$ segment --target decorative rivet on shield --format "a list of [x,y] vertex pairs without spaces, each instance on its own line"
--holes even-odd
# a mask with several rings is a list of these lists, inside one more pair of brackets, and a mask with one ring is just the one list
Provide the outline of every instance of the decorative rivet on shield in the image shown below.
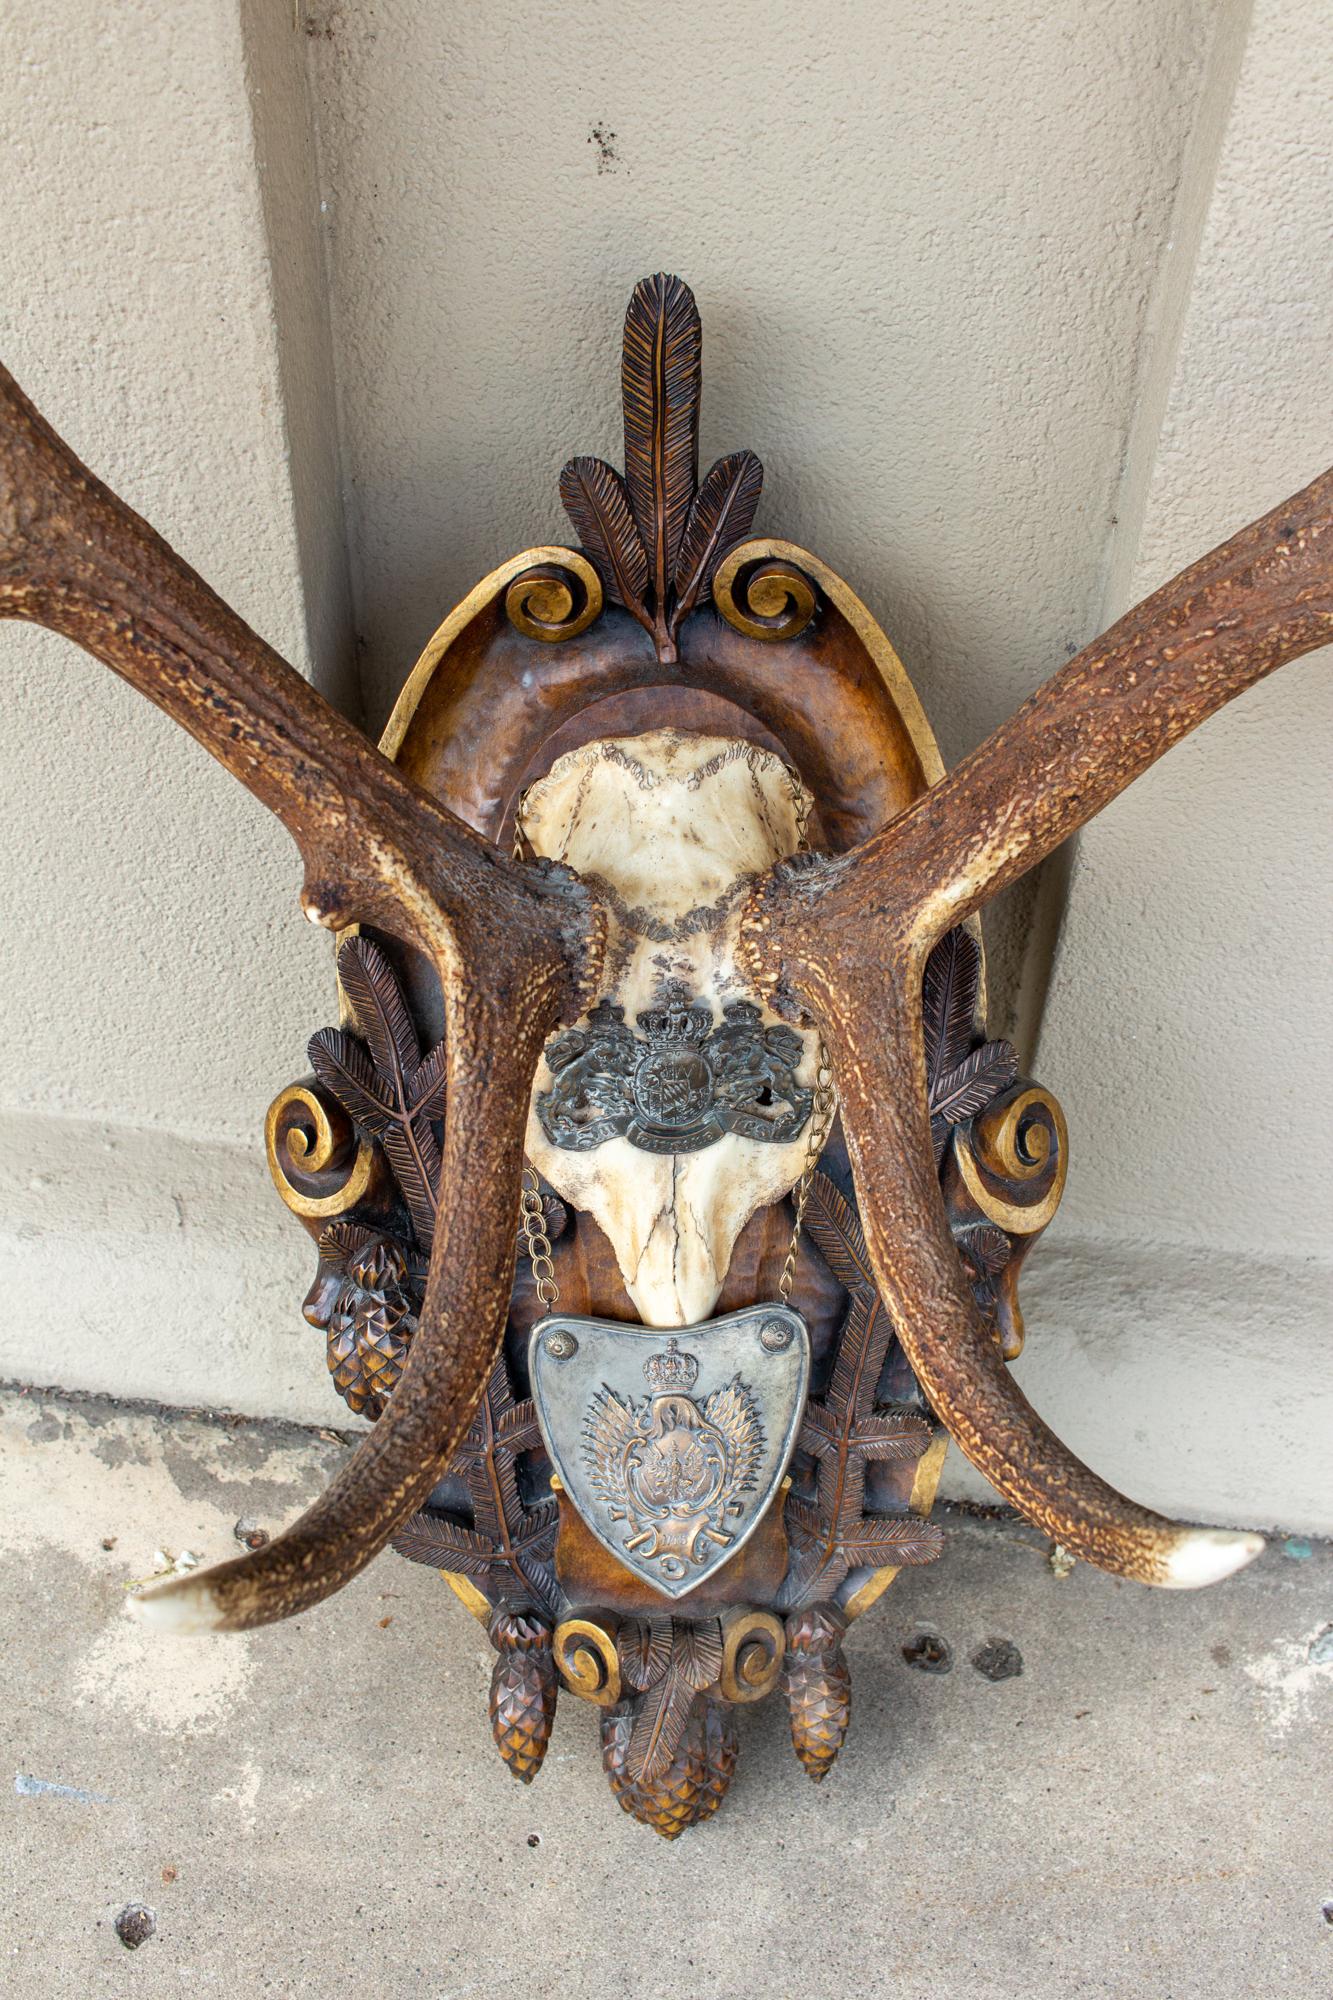
[[544,1343],[547,1353],[557,1360],[565,1360],[571,1358],[578,1350],[578,1339],[567,1327],[556,1327],[546,1334]]
[[769,1352],[780,1352],[790,1344],[793,1336],[793,1330],[790,1323],[775,1316],[766,1320],[761,1327],[760,1336],[761,1343]]

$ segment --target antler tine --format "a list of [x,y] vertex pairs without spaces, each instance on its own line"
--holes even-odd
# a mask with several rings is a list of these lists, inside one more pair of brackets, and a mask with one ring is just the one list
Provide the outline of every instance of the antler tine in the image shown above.
[[254,1553],[172,1581],[128,1602],[133,1615],[153,1627],[179,1633],[248,1629],[300,1613],[340,1589],[372,1560],[403,1520],[423,1506],[472,1419],[504,1335],[515,1261],[522,1148],[533,1072],[556,1009],[550,992],[520,1021],[497,1015],[464,1023],[455,1007],[446,1023],[449,1070],[439,1213],[421,1315],[399,1383],[376,1427],[321,1496],[289,1529]]
[[889,887],[897,908],[911,908],[914,928],[926,948],[994,894],[1026,873],[1106,806],[1176,742],[1255,682],[1289,661],[1333,640],[1333,469],[1161,587],[1047,681],[1015,714],[907,812],[845,860],[844,879],[833,886],[825,920],[831,926],[851,902],[862,910]]
[[742,933],[752,976],[777,998],[803,1006],[827,1028],[850,1149],[865,1203],[867,1240],[877,1280],[923,1390],[968,1457],[1018,1509],[1084,1560],[1143,1581],[1185,1588],[1223,1577],[1259,1553],[1260,1538],[1178,1526],[1128,1500],[1092,1473],[1049,1431],[1015,1385],[965,1285],[932,1166],[921,1029],[921,984],[926,954],[941,934],[1044,858],[1184,735],[1256,680],[1333,637],[1333,476],[1331,471],[1166,585],[1059,672],[969,758],[864,846],[832,862],[774,871],[753,891]]
[[933,1162],[920,1042],[920,983],[900,961],[887,965],[882,983],[850,1012],[845,998],[829,1003],[826,1033],[837,1077],[846,1135],[863,1201],[863,1222],[877,1282],[905,1352],[932,1407],[973,1464],[1024,1516],[1081,1560],[1140,1581],[1172,1588],[1192,1588],[1220,1579],[1251,1560],[1264,1546],[1257,1535],[1179,1525],[1129,1500],[1087,1468],[1042,1421],[1003,1364],[994,1331],[981,1320],[947,1228]]
[[[459,941],[446,935],[482,913],[490,931],[542,942],[548,955],[577,957],[583,941],[570,931],[569,889],[511,867],[506,858],[409,781],[226,605],[153,529],[98,480],[57,435],[9,375],[0,367],[0,616],[40,623],[76,641],[173,717],[276,815],[293,835],[305,865],[304,907],[313,920],[335,929],[362,918],[411,935],[434,955]],[[495,937],[487,938],[476,963],[495,963]]]

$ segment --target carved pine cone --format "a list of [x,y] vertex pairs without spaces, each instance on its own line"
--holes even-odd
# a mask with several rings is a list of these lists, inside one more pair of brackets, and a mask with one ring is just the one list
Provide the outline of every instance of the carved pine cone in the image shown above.
[[851,1679],[841,1644],[846,1628],[846,1618],[832,1605],[825,1602],[793,1613],[787,1618],[783,1678],[789,1704],[791,1733],[795,1753],[813,1782],[821,1782],[836,1760],[846,1735],[850,1717]]
[[544,1759],[553,1728],[558,1690],[558,1678],[552,1648],[553,1633],[550,1623],[535,1613],[515,1613],[502,1608],[493,1615],[488,1630],[497,1655],[490,1686],[489,1711],[495,1744],[515,1777],[524,1784],[532,1783]]
[[335,1256],[342,1256],[345,1276],[327,1324],[327,1360],[336,1387],[352,1410],[377,1419],[397,1384],[417,1321],[406,1256],[390,1239],[346,1225],[343,1230],[329,1229],[321,1240],[321,1257],[336,1269]]
[[694,1700],[674,1762],[658,1780],[633,1782],[627,1774],[627,1760],[636,1704],[624,1703],[602,1713],[603,1765],[620,1807],[670,1841],[690,1827],[707,1819],[718,1809],[732,1781],[738,1756],[737,1736],[730,1708],[699,1694]]

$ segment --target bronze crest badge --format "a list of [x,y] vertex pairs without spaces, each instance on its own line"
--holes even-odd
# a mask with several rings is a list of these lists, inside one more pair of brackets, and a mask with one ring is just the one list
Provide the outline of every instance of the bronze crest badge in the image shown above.
[[623,1008],[605,1000],[591,1011],[586,1026],[558,1035],[545,1052],[555,1080],[550,1090],[537,1096],[534,1108],[549,1141],[562,1149],[587,1151],[621,1135],[645,1152],[678,1153],[700,1150],[727,1133],[771,1143],[789,1143],[807,1126],[814,1093],[796,1082],[795,1073],[804,1053],[800,1036],[784,1025],[762,1026],[760,1009],[745,999],[725,1003],[722,1023],[714,1028],[711,1007],[692,1001],[683,985],[667,986],[657,1004],[636,1016],[643,1040],[625,1026]]

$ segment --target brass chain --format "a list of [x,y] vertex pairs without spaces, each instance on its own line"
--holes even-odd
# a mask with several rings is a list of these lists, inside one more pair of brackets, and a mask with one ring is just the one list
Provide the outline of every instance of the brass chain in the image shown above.
[[548,1313],[558,1304],[559,1293],[539,1190],[538,1180],[535,1170],[525,1163],[521,1179],[521,1223],[526,1240],[538,1300]]
[[815,1171],[832,1125],[836,1104],[831,1069],[822,1036],[818,1039],[817,1074],[804,1167],[794,1197],[795,1216],[793,1229],[777,1290],[781,1304],[789,1306],[794,1283],[805,1211]]
[[[546,1312],[551,1312],[558,1303],[559,1293],[536,1171],[525,1162],[521,1177],[520,1215],[538,1300]],[[525,843],[522,823],[527,794],[526,789],[520,796],[515,809],[511,858],[517,863],[523,863]]]

